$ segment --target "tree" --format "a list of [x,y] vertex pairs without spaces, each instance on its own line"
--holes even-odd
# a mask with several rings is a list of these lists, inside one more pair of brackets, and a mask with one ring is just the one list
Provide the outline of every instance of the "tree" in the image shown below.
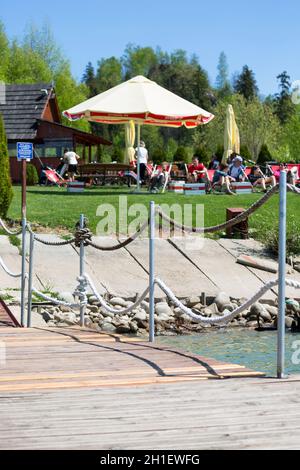
[[6,217],[13,195],[12,191],[12,187],[10,178],[9,157],[8,153],[7,142],[4,125],[3,119],[0,113],[0,217]]
[[217,68],[218,70],[218,74],[216,80],[216,86],[218,91],[219,97],[222,97],[227,96],[231,94],[231,87],[229,79],[228,66],[226,54],[225,55],[224,51],[220,53],[218,65]]
[[150,47],[143,47],[135,46],[132,44],[128,44],[125,49],[122,59],[122,63],[124,67],[125,73],[125,79],[127,80],[133,77],[138,75],[142,75],[148,77],[150,69],[156,64],[157,58],[154,50]]
[[239,94],[243,96],[248,102],[258,96],[258,89],[257,84],[254,73],[247,65],[245,65],[240,75],[238,75],[235,81],[234,87],[234,91]]
[[6,79],[8,66],[9,64],[9,42],[5,32],[4,26],[0,20],[0,80],[1,80],[5,81]]
[[281,124],[286,124],[290,118],[291,118],[295,111],[295,106],[292,101],[291,96],[291,84],[290,77],[285,70],[284,72],[277,76],[277,80],[279,81],[279,87],[280,91],[275,97],[275,112]]
[[97,93],[97,86],[95,72],[94,68],[91,62],[89,62],[86,67],[85,71],[82,78],[82,82],[88,87],[89,91],[89,96],[92,97],[96,95]]

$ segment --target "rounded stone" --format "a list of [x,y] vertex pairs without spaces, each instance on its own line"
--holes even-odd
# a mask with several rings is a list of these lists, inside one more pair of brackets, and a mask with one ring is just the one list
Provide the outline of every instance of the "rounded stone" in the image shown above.
[[216,297],[214,302],[217,306],[219,311],[222,312],[225,310],[226,306],[226,305],[230,304],[230,299],[229,295],[224,292],[220,292]]

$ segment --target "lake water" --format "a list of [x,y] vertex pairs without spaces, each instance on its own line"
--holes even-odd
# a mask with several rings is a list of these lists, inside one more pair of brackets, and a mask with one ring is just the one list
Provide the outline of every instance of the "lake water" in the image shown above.
[[[260,371],[272,376],[276,375],[277,345],[277,332],[257,332],[252,330],[242,329],[222,329],[215,331],[211,331],[191,336],[161,337],[156,338],[157,344],[168,345],[204,356],[204,357],[217,359],[226,362],[240,364],[257,371]],[[300,333],[294,334],[286,332],[286,356],[285,373],[292,374],[300,373]]]

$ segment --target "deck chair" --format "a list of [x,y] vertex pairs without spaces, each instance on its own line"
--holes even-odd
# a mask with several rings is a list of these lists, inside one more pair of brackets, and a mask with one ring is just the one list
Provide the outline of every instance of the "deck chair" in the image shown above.
[[46,168],[48,169],[43,170],[48,182],[49,182],[58,186],[59,187],[61,187],[67,183],[67,181],[62,178],[56,171],[48,167]]

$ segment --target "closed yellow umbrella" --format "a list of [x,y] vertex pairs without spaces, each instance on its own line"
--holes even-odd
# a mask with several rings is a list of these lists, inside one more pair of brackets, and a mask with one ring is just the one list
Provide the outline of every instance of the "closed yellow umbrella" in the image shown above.
[[228,105],[226,116],[226,120],[224,136],[224,151],[222,163],[226,163],[228,159],[232,153],[240,154],[240,139],[239,130],[237,126],[233,109],[232,105]]
[[125,156],[124,161],[127,165],[128,164],[134,161],[135,157],[134,142],[135,144],[135,125],[133,120],[132,120],[125,124],[125,142],[126,146],[125,151]]

